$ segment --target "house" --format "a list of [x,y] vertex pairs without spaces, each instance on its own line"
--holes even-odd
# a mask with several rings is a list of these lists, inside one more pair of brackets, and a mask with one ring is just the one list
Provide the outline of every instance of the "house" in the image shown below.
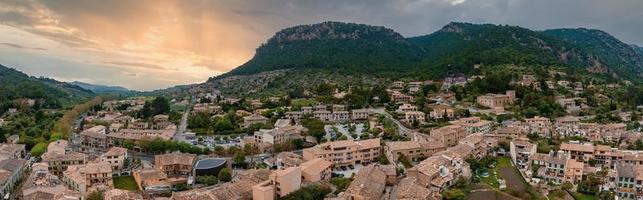
[[515,100],[515,91],[511,90],[507,90],[505,94],[490,94],[482,95],[477,97],[476,102],[482,106],[490,108],[503,107],[513,103]]
[[455,184],[458,178],[463,177],[470,177],[471,173],[467,163],[462,158],[452,157],[443,154],[432,156],[424,160],[418,164],[407,170],[407,177],[415,179],[415,183],[423,188],[434,189],[438,191],[441,191]]
[[68,151],[68,142],[65,140],[56,140],[58,141],[51,142],[48,146],[47,152],[44,153],[41,157],[43,162],[47,163],[48,167],[52,174],[60,176],[67,170],[68,166],[73,165],[78,165],[85,164],[87,156],[84,154],[78,152]]
[[100,163],[90,163],[78,165],[70,165],[67,169],[63,174],[63,181],[72,189],[81,193],[85,195],[92,191],[97,190],[102,191],[106,191],[113,188],[112,173],[112,169],[110,164],[106,163],[98,162]]
[[300,168],[296,167],[292,167],[284,169],[277,170],[271,173],[268,180],[253,186],[252,187],[253,200],[274,200],[275,197],[280,198],[297,190],[301,187],[302,177],[302,172]]
[[107,134],[107,130],[106,126],[98,125],[85,130],[80,133],[81,141],[81,146],[86,149],[106,149],[111,145],[111,141],[109,141],[106,134]]
[[314,117],[320,119],[322,121],[330,121],[332,118],[331,112],[330,111],[322,110],[316,110],[318,111],[314,111],[313,114]]
[[404,113],[404,118],[406,122],[411,123],[416,121],[422,123],[426,122],[426,115],[424,112],[418,111],[408,111]]
[[395,170],[394,166],[390,167],[384,165],[374,164],[363,167],[354,177],[353,180],[346,190],[344,194],[347,198],[351,199],[370,200],[378,200],[382,198],[385,189],[387,184],[387,180],[390,180],[390,171],[391,167]]
[[533,154],[530,158],[530,165],[535,169],[537,165],[537,170],[534,175],[540,177],[545,181],[558,184],[563,184],[565,177],[565,168],[566,164],[569,159],[569,155],[562,152],[563,151],[557,152],[553,151],[547,154],[539,153]]
[[5,159],[20,159],[25,158],[26,154],[25,144],[24,146],[24,144],[2,143],[4,144],[0,144],[0,160]]
[[317,158],[322,158],[333,163],[335,168],[339,167],[360,164],[366,164],[376,162],[380,152],[380,138],[371,139],[358,141],[353,141],[345,140],[328,142],[311,147],[303,150],[303,154],[304,160],[308,161]]
[[173,153],[156,155],[154,159],[154,167],[160,171],[164,172],[166,174],[171,177],[171,176],[188,177],[192,172],[193,167],[196,161],[196,155],[194,154],[180,153],[176,152],[178,153]]
[[528,125],[529,133],[537,134],[542,137],[551,137],[552,127],[553,129],[552,124],[549,118],[537,116],[536,116],[532,118],[526,118],[524,122]]
[[249,125],[255,124],[262,123],[260,124],[265,124],[268,122],[268,118],[265,117],[261,115],[255,114],[254,114],[250,116],[243,117],[244,122],[243,124],[243,128],[247,128],[251,126]]
[[448,147],[455,146],[462,138],[466,137],[467,133],[466,129],[463,127],[459,125],[450,125],[435,129],[434,129],[430,131],[430,136]]
[[536,146],[538,146],[527,141],[515,140],[514,140],[510,142],[510,155],[514,164],[515,164],[517,168],[522,170],[524,169],[528,169],[529,165],[529,158],[536,153]]
[[411,161],[416,160],[422,160],[429,157],[438,152],[446,150],[446,146],[442,143],[435,140],[431,138],[431,141],[395,141],[385,142],[384,151],[389,161],[393,162],[397,161],[400,155],[403,155]]
[[246,170],[238,173],[232,182],[224,183],[213,186],[200,188],[181,192],[173,192],[171,199],[176,200],[194,200],[196,199],[201,200],[242,199],[253,199],[253,186],[264,182],[269,179],[271,172],[265,169],[260,169],[258,170]]
[[112,189],[105,192],[104,193],[104,200],[138,200],[143,199],[142,195],[140,193],[133,191],[124,190],[120,189]]
[[468,134],[481,133],[485,134],[490,133],[493,123],[492,121],[484,120],[482,120],[478,117],[469,117],[465,118],[462,118],[456,121],[452,122],[452,124],[459,125],[465,128]]
[[584,166],[584,162],[579,162],[573,159],[568,159],[565,165],[565,169],[564,178],[565,176],[564,182],[568,183],[577,184],[582,180]]
[[395,187],[396,194],[396,199],[403,200],[441,200],[442,198],[438,191],[427,189],[415,183],[417,179],[408,177],[401,180]]
[[302,177],[302,182],[312,183],[324,180],[328,180],[331,178],[332,168],[333,163],[328,161],[321,158],[317,158],[302,163],[299,167],[301,169]]
[[302,113],[304,112],[298,111],[288,111],[290,112],[285,112],[285,117],[288,119],[297,120],[302,118],[304,114]]
[[0,196],[4,197],[8,194],[15,190],[18,183],[25,173],[24,172],[30,168],[28,160],[22,159],[18,159],[11,158],[0,160],[0,186],[3,188],[0,192]]
[[59,177],[49,172],[47,163],[42,162],[38,163],[34,163],[32,166],[32,171],[28,178],[24,182],[22,186],[20,195],[22,199],[29,200],[39,200],[43,199],[60,200],[81,200],[83,197],[79,192],[68,189],[62,180],[59,179]]
[[455,117],[455,113],[454,109],[449,106],[443,105],[437,105],[435,106],[431,106],[430,108],[432,109],[430,113],[429,114],[432,119],[444,119],[442,118],[452,119]]
[[152,168],[146,169],[138,169],[132,171],[132,175],[137,185],[139,190],[154,194],[161,193],[166,193],[171,191],[171,185],[166,174],[158,169]]
[[412,111],[417,111],[417,106],[411,104],[405,103],[403,104],[398,107],[397,112],[401,112],[402,113]]
[[351,110],[351,119],[354,120],[367,120],[371,112],[369,109],[354,109],[356,110]]
[[113,171],[117,171],[118,170],[123,169],[125,161],[128,157],[127,149],[119,147],[112,147],[105,153],[100,156],[100,161],[104,163],[109,163],[111,166]]
[[391,100],[396,103],[410,103],[415,101],[415,98],[412,96],[401,93],[397,91],[393,91],[393,92],[391,95]]

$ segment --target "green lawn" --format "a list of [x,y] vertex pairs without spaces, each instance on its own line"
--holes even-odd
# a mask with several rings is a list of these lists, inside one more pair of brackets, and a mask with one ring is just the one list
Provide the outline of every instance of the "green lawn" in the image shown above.
[[133,191],[138,190],[138,187],[133,177],[134,176],[122,176],[118,177],[114,177],[113,180],[113,184],[115,188],[120,189],[128,190]]
[[595,196],[581,193],[575,192],[570,192],[570,193],[574,198],[576,200],[596,200],[597,198]]

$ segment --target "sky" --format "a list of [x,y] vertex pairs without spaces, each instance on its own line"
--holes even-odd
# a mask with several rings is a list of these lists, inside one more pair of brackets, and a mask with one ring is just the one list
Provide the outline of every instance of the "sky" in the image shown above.
[[107,0],[0,0],[0,64],[18,69],[30,75],[51,77],[63,81],[79,81],[96,84],[123,86],[134,90],[149,90],[165,88],[177,85],[199,83],[210,77],[224,73],[244,63],[252,57],[256,48],[279,30],[292,26],[330,21],[354,22],[389,27],[407,37],[430,34],[451,21],[516,25],[536,30],[583,27],[604,30],[626,43],[643,45],[643,1],[637,0],[322,0]]

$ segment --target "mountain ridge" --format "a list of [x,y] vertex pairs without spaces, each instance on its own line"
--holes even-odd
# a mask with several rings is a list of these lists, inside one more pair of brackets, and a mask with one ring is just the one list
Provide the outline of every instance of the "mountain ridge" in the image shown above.
[[209,81],[230,76],[255,74],[261,72],[284,69],[330,69],[338,71],[369,73],[389,73],[394,72],[411,74],[426,73],[438,77],[453,73],[471,72],[474,65],[484,64],[489,65],[508,64],[550,66],[563,66],[586,70],[590,72],[608,74],[636,80],[643,75],[643,56],[637,48],[623,43],[604,31],[588,29],[553,29],[542,31],[535,31],[518,26],[453,22],[430,34],[405,38],[400,34],[386,27],[352,23],[336,22],[324,22],[316,24],[301,25],[283,29],[258,47],[254,56],[247,62],[225,74],[210,78]]

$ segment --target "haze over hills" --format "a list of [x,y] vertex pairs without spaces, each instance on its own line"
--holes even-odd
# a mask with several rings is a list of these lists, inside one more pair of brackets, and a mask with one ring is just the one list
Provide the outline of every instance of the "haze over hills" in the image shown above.
[[14,69],[1,65],[0,66],[0,92],[0,111],[12,106],[13,100],[21,98],[27,98],[41,100],[44,107],[48,107],[55,108],[68,105],[72,105],[87,99],[95,95],[93,92],[71,84],[54,80],[49,78],[40,78],[32,77]]
[[601,74],[608,78],[616,77],[639,82],[643,73],[643,55],[640,47],[626,44],[602,31],[582,28],[535,31],[517,26],[452,22],[435,32],[427,35],[405,38],[394,30],[383,27],[361,24],[337,22],[324,22],[317,24],[296,26],[279,31],[265,43],[257,48],[255,56],[244,64],[222,75],[210,78],[206,83],[193,86],[183,86],[160,91],[180,92],[195,88],[208,89],[216,88],[228,93],[253,93],[265,90],[288,90],[294,87],[304,87],[324,82],[351,81],[358,83],[366,83],[388,78],[412,77],[421,79],[440,78],[453,73],[473,73],[474,66],[517,65],[522,66],[545,67],[554,66],[572,71]]
[[94,84],[87,83],[76,81],[74,81],[70,83],[85,89],[90,90],[95,93],[123,93],[132,92],[128,89],[120,86],[109,86]]

